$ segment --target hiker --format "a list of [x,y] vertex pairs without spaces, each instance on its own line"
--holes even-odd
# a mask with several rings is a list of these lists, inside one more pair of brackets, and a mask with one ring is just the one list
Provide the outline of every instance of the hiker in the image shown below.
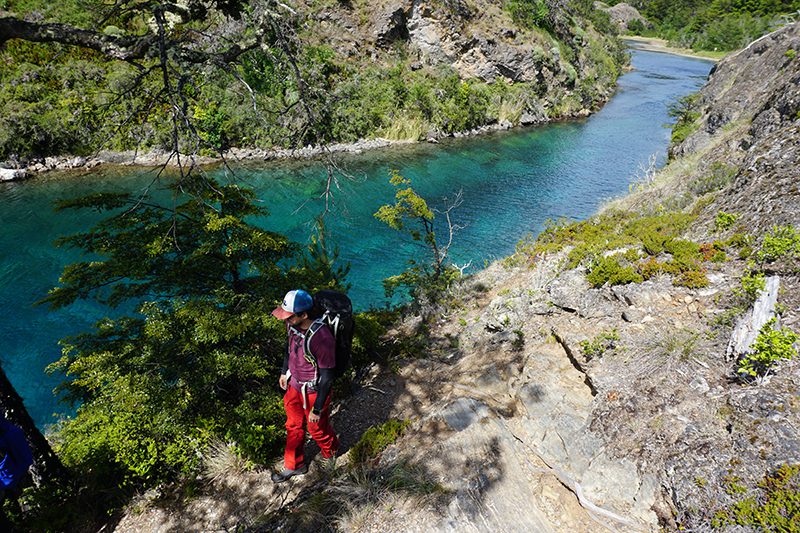
[[284,298],[283,303],[272,312],[273,316],[285,322],[288,336],[288,347],[278,385],[285,391],[284,404],[287,417],[286,425],[287,435],[284,458],[284,470],[271,475],[273,483],[281,483],[296,475],[306,474],[308,468],[304,456],[305,426],[318,445],[325,464],[333,465],[339,442],[330,421],[330,409],[332,385],[335,378],[336,356],[336,340],[328,326],[316,326],[309,340],[308,347],[313,356],[306,354],[306,337],[315,323],[314,300],[308,292],[301,289],[289,291]]
[[28,477],[28,469],[33,463],[32,452],[22,429],[7,420],[4,416],[0,415],[0,531],[13,531],[13,527],[2,509],[3,502],[7,499],[16,500],[21,494],[23,486]]

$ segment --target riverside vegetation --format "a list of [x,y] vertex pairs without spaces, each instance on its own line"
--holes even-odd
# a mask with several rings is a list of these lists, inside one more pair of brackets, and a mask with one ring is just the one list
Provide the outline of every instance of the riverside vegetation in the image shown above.
[[[509,124],[566,118],[595,109],[607,99],[626,59],[611,35],[607,15],[593,9],[587,0],[572,0],[566,3],[526,0],[505,2],[500,9],[488,3],[438,2],[416,7],[399,3],[391,9],[362,2],[327,2],[308,0],[288,6],[265,2],[221,2],[215,10],[190,2],[188,11],[173,5],[161,26],[186,55],[158,62],[153,59],[118,61],[113,55],[64,44],[9,40],[0,51],[0,159],[21,162],[50,155],[95,153],[99,148],[118,151],[159,149],[211,154],[233,147],[287,148],[376,137],[413,140],[465,131],[487,124]],[[114,39],[121,45],[148,32],[158,19],[145,7],[133,4],[122,10],[75,0],[57,4],[36,0],[3,0],[0,9],[38,23],[59,22],[96,30],[99,43]],[[441,36],[433,44],[408,29],[411,20]],[[173,140],[176,129],[187,134],[178,147]],[[472,56],[489,55],[484,65],[476,64]],[[238,48],[227,56],[223,55],[232,41]],[[503,35],[495,35],[496,28],[505,28]]]
[[[641,13],[653,26],[649,27],[637,20],[629,23],[627,28],[630,33],[647,36],[655,36],[668,40],[675,46],[700,51],[729,51],[742,48],[750,42],[776,28],[779,24],[794,21],[800,9],[800,2],[793,0],[788,1],[772,0],[716,0],[709,2],[690,0],[669,1],[665,0],[632,0],[625,2],[638,9]],[[611,0],[606,4],[613,5],[619,4],[620,0]]]

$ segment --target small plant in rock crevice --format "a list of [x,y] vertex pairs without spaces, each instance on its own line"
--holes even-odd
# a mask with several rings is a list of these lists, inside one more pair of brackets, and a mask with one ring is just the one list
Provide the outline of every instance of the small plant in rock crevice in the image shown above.
[[766,279],[764,274],[760,272],[747,272],[741,277],[740,287],[735,290],[734,294],[743,300],[745,305],[751,305],[756,299],[760,291],[764,290],[766,285]]
[[602,332],[592,339],[579,342],[584,358],[588,361],[602,356],[607,352],[615,349],[620,338],[616,329],[614,328]]

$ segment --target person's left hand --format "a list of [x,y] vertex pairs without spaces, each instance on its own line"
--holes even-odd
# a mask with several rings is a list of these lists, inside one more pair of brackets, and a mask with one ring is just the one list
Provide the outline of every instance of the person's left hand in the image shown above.
[[309,415],[308,419],[310,423],[318,423],[320,419],[320,415],[316,414],[313,412],[312,411]]

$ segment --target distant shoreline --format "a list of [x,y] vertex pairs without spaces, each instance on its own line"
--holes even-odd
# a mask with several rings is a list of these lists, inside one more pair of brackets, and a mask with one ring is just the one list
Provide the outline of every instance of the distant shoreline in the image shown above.
[[651,37],[633,36],[625,36],[619,38],[631,48],[648,51],[664,53],[681,56],[709,60],[717,63],[728,52],[696,52],[690,49],[673,47],[669,45],[669,42],[663,39]]
[[[189,165],[210,166],[228,163],[243,164],[273,161],[296,161],[309,160],[332,154],[357,154],[379,148],[401,145],[409,145],[428,142],[438,143],[439,139],[424,139],[416,141],[374,138],[345,143],[335,143],[325,146],[318,145],[291,149],[231,148],[221,157],[215,156],[181,155],[180,159]],[[102,151],[90,157],[78,157],[71,155],[46,157],[20,170],[0,169],[0,182],[21,180],[53,171],[89,171],[101,165],[105,167],[114,166],[133,168],[151,168],[161,166],[176,167],[174,154],[159,150],[133,151]],[[647,51],[715,61],[721,59],[696,53],[690,50],[671,47],[663,39],[634,36],[626,36],[621,38],[630,48]],[[441,136],[446,137],[462,137],[520,128],[529,124],[514,125],[507,122],[480,126],[469,131]],[[583,110],[567,120],[583,118],[591,114],[588,110]],[[542,120],[533,125],[541,125],[564,120]]]

